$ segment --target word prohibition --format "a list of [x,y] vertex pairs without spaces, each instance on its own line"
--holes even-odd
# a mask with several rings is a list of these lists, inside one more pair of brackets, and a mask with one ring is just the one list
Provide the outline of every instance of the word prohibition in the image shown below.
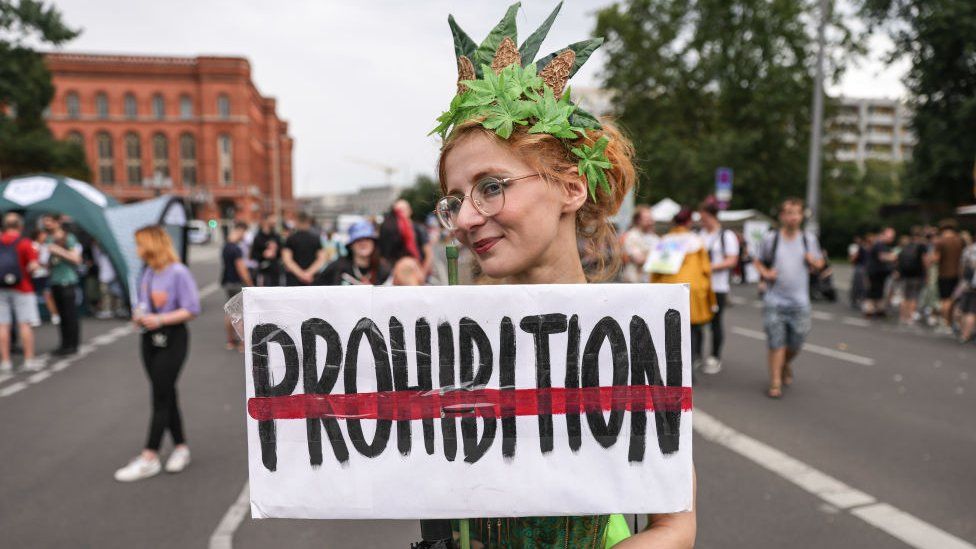
[[[582,446],[582,414],[592,437],[605,449],[615,445],[621,433],[626,412],[631,415],[628,454],[629,462],[644,461],[648,411],[654,414],[658,450],[665,456],[678,451],[681,410],[691,410],[692,388],[682,386],[681,320],[679,311],[670,308],[664,315],[666,379],[662,379],[655,348],[647,322],[635,314],[629,322],[629,348],[621,325],[612,317],[603,317],[593,328],[580,351],[581,337],[578,315],[547,314],[522,317],[517,328],[533,336],[536,388],[515,388],[516,324],[507,316],[499,323],[498,346],[499,389],[487,388],[495,367],[494,349],[487,334],[477,322],[465,316],[457,324],[457,350],[453,327],[448,321],[436,325],[438,389],[434,389],[431,347],[433,328],[424,317],[414,323],[416,386],[408,385],[408,361],[403,324],[395,317],[389,317],[389,344],[373,319],[361,318],[347,337],[344,355],[341,336],[327,321],[312,317],[301,324],[302,361],[292,337],[277,324],[256,324],[251,333],[252,372],[255,394],[248,402],[248,414],[257,421],[263,464],[270,472],[277,469],[275,419],[305,419],[310,465],[322,465],[322,427],[338,462],[348,462],[351,454],[338,422],[344,421],[353,450],[370,459],[378,456],[387,448],[395,420],[397,449],[403,456],[412,452],[411,421],[422,421],[424,449],[429,456],[435,454],[435,419],[439,419],[444,459],[454,462],[458,453],[458,420],[464,462],[475,463],[494,445],[500,421],[502,456],[512,459],[516,453],[516,416],[537,416],[540,449],[544,454],[554,450],[553,416],[563,416],[568,432],[568,447],[575,452]],[[551,386],[550,336],[567,332],[566,372],[563,387]],[[372,354],[377,392],[361,393],[356,389],[359,350],[364,338]],[[270,344],[279,345],[284,358],[285,376],[272,386],[268,360]],[[599,355],[604,345],[609,345],[612,362],[612,386],[599,385]],[[373,441],[366,441],[360,421],[376,420]],[[318,339],[325,343],[324,368],[318,373]],[[342,372],[344,394],[332,394]],[[292,394],[301,378],[305,394]]]

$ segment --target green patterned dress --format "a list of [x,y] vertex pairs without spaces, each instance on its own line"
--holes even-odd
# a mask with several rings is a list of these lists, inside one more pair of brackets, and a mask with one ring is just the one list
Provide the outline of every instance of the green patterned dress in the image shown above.
[[[595,516],[498,518],[469,520],[472,542],[480,542],[485,548],[498,549],[553,549],[557,548],[590,549],[603,548],[609,518],[608,514]],[[457,522],[453,530],[458,531]]]

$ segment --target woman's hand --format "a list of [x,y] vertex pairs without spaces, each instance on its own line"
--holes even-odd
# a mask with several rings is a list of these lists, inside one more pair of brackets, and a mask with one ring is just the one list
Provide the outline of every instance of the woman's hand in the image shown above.
[[648,515],[648,525],[646,529],[614,546],[617,549],[637,549],[641,548],[668,549],[689,549],[694,548],[697,528],[696,496],[697,486],[697,475],[693,472],[693,492],[692,510],[685,512],[652,515]]
[[163,326],[162,320],[160,315],[156,314],[151,314],[147,315],[144,315],[138,318],[136,321],[139,325],[149,330],[154,330],[159,328]]

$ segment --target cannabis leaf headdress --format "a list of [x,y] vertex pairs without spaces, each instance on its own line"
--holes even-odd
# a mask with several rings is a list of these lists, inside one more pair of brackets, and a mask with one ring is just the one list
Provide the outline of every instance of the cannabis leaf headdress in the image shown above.
[[479,46],[459,27],[452,16],[447,19],[453,35],[458,71],[457,93],[447,110],[438,119],[439,125],[431,132],[446,138],[455,127],[471,119],[479,119],[481,125],[505,139],[510,137],[516,126],[529,126],[528,133],[546,133],[559,138],[579,158],[578,170],[587,180],[591,197],[595,200],[597,187],[611,193],[607,172],[612,166],[605,153],[609,138],[604,135],[591,145],[572,146],[572,141],[586,137],[587,129],[601,129],[598,119],[571,103],[569,89],[563,91],[567,82],[603,42],[603,38],[596,38],[572,44],[562,50],[533,61],[562,5],[561,1],[537,30],[516,49],[517,32],[515,18],[521,3],[514,4]]

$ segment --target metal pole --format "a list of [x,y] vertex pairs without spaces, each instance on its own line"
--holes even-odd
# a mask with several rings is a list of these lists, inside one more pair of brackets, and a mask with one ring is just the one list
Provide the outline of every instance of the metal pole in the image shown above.
[[830,10],[830,0],[819,0],[820,17],[817,34],[817,60],[814,84],[811,128],[810,151],[808,165],[807,203],[810,213],[807,229],[819,236],[819,205],[820,193],[823,128],[824,93],[823,89],[825,53],[826,46],[825,39],[825,32]]

